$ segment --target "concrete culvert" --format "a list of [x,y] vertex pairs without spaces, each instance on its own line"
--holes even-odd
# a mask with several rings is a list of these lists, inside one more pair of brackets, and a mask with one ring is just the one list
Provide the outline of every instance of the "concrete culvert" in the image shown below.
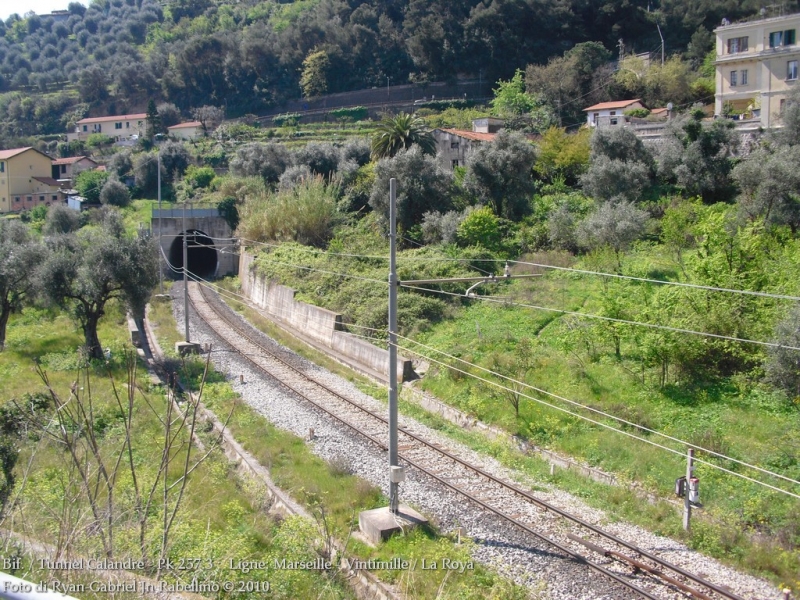
[[[218,255],[213,241],[201,231],[189,229],[186,233],[187,241],[187,251],[188,271],[193,274],[203,279],[208,279],[216,275],[218,263]],[[173,240],[170,247],[169,258],[171,265],[176,269],[183,269],[183,232]],[[183,277],[182,270],[178,273],[173,273],[174,277],[179,279]]]

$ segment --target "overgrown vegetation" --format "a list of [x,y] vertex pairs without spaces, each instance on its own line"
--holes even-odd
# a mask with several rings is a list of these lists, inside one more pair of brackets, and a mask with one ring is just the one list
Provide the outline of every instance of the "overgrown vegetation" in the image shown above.
[[[350,598],[350,593],[332,572],[274,569],[274,560],[315,560],[316,529],[303,519],[274,520],[265,514],[269,504],[265,490],[256,481],[238,477],[217,445],[218,441],[197,417],[195,400],[147,384],[125,341],[124,314],[114,305],[112,322],[103,325],[103,334],[110,344],[110,360],[89,362],[76,351],[80,340],[64,316],[29,309],[14,318],[7,349],[0,357],[0,426],[3,432],[2,451],[12,450],[16,465],[3,469],[0,519],[5,533],[1,539],[4,556],[20,556],[23,560],[14,574],[31,580],[87,585],[81,597],[104,597],[104,592],[90,593],[83,571],[41,569],[38,558],[55,560],[63,556],[142,561],[135,574],[173,584],[232,582],[234,591],[220,591],[219,597],[234,596],[239,582],[255,582],[279,597],[292,598],[298,593],[329,598]],[[248,571],[231,569],[229,561],[264,560],[269,566]],[[183,375],[196,374],[195,391],[203,373],[202,364],[190,367]],[[31,547],[15,534],[45,543]],[[18,376],[38,369],[42,379]],[[205,381],[219,387],[220,377],[211,374]]]

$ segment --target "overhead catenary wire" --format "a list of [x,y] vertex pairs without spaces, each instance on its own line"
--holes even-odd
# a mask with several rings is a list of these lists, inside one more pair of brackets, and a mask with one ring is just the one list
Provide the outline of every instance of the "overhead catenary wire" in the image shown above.
[[709,449],[641,425],[551,392],[504,375],[449,354],[426,344],[398,334],[397,337],[439,354],[451,360],[456,361],[507,381],[514,384],[519,385],[536,392],[541,393],[574,406],[614,420],[618,422],[667,439],[685,446],[693,448],[717,457],[783,480],[796,485],[800,485],[800,481],[787,477],[783,475]]
[[[769,342],[694,330],[689,329],[630,320],[569,310],[511,301],[507,298],[496,298],[488,296],[468,296],[464,294],[400,283],[400,287],[413,290],[475,300],[498,303],[573,316],[653,329],[675,333],[687,334],[740,343],[744,343],[786,350],[800,351],[800,347],[773,342]],[[356,279],[384,285],[388,285],[387,281],[335,272],[289,263],[268,258],[271,262],[293,268],[342,277]]]
[[[490,380],[430,357],[412,349],[406,347],[402,349],[438,364],[503,390],[516,393],[523,397],[553,409],[570,415],[614,432],[645,443],[684,458],[684,452],[669,447],[614,427],[608,424],[574,412],[541,399],[512,389],[494,381]],[[695,457],[694,461],[729,474],[795,498],[800,499],[800,495],[748,476],[736,472],[708,461]],[[800,485],[800,483],[790,479],[794,483]]]
[[511,261],[510,259],[509,263],[531,266],[559,271],[626,280],[670,286],[689,288],[709,291],[730,293],[747,295],[777,299],[800,301],[800,296],[789,295],[721,287],[707,285],[670,281],[666,281],[649,278],[602,272],[571,268],[525,261]]
[[[460,359],[404,336],[398,337],[490,374],[494,376],[553,397],[594,413],[660,436],[680,444],[708,453],[721,459],[730,461],[763,474],[784,480],[794,485],[800,485],[800,481],[794,480],[788,477],[679,439],[639,425],[549,392]],[[397,345],[398,349],[409,352],[435,363],[503,390],[512,392],[542,405],[575,417],[611,431],[679,456],[684,457],[683,452],[633,434],[530,395],[512,389],[502,384],[449,364],[409,347]],[[726,468],[695,456],[695,462],[795,498],[800,499],[800,495]],[[247,305],[256,308],[245,297],[225,289],[190,273],[189,276],[200,285],[213,289],[230,299],[245,300]],[[358,337],[367,337],[353,333]],[[365,327],[363,329],[374,329]]]
[[401,287],[432,293],[502,304],[574,316],[654,329],[676,333],[688,334],[741,343],[746,343],[780,349],[800,351],[800,347],[749,339],[710,333],[675,327],[635,321],[586,313],[511,301],[507,298],[498,298],[487,296],[468,296],[456,293],[409,285],[400,283]]
[[[635,281],[665,286],[672,286],[702,290],[735,294],[739,294],[783,300],[800,301],[800,296],[723,287],[674,281],[669,281],[612,273],[552,265],[528,261],[486,258],[487,259],[471,259],[463,258],[402,256],[401,261],[430,262],[446,262],[473,263],[477,260],[487,263],[492,262],[502,264],[508,263],[586,275]],[[300,250],[318,254],[364,259],[383,260],[388,261],[388,255],[371,255],[331,252],[313,248],[301,247]],[[242,242],[260,245],[271,248],[280,248],[281,245],[240,238]],[[230,238],[209,238],[213,240]]]

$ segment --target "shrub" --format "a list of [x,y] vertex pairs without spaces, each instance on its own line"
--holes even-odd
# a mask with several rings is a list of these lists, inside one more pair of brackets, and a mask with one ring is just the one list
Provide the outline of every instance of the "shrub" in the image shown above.
[[89,135],[86,141],[86,146],[97,149],[110,145],[113,141],[108,135],[101,133],[94,133]]
[[330,110],[327,114],[334,119],[341,120],[345,119],[354,121],[363,120],[368,117],[368,111],[366,107],[360,106],[353,107],[339,108]]
[[258,241],[284,241],[293,240],[303,244],[321,247],[332,237],[334,227],[340,222],[340,214],[337,210],[338,186],[326,184],[321,176],[305,180],[290,190],[283,190],[273,194],[262,194],[246,200],[241,210],[240,233],[245,238]]
[[624,115],[628,117],[639,118],[646,118],[650,113],[649,109],[643,108],[635,108],[625,111],[624,110]]
[[117,179],[111,178],[106,181],[100,193],[100,202],[105,205],[106,204],[119,207],[126,207],[130,202],[130,193],[127,187]]
[[96,204],[100,202],[100,194],[103,187],[109,177],[108,173],[104,171],[88,170],[80,173],[75,179],[75,188],[81,196],[85,198],[91,203]]
[[499,221],[497,217],[489,207],[480,207],[470,211],[457,228],[457,238],[460,244],[464,246],[480,246],[492,250],[497,250],[501,242],[501,235]]
[[190,164],[185,173],[184,181],[196,189],[204,189],[209,187],[217,175],[211,167],[198,167]]

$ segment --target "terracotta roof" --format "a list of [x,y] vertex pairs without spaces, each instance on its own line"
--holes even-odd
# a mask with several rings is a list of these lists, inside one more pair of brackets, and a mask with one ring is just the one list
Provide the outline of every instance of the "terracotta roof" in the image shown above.
[[56,159],[52,161],[52,165],[62,165],[73,164],[80,161],[84,159],[90,160],[92,162],[97,162],[85,156],[79,156],[77,157],[72,157]]
[[442,128],[441,131],[475,141],[486,141],[490,142],[494,140],[496,133],[489,133],[477,132],[466,130],[448,129]]
[[59,188],[63,188],[65,184],[57,180],[50,177],[38,177],[34,176],[33,179],[50,186]]
[[582,110],[587,111],[594,110],[615,109],[622,109],[627,107],[634,103],[641,103],[641,99],[631,99],[633,100],[612,101],[599,103],[589,107]]
[[20,148],[4,150],[0,150],[0,159],[9,159],[28,150],[32,150],[32,147],[23,147],[25,148]]
[[147,114],[145,113],[134,114],[100,117],[90,117],[79,120],[76,124],[85,124],[101,122],[119,121],[128,120],[146,120]]
[[175,125],[168,127],[168,130],[183,128],[198,127],[202,127],[202,123],[199,121],[194,121],[190,122],[186,122]]
[[650,114],[653,115],[659,115],[667,113],[669,109],[665,107],[660,107],[662,108],[656,108],[651,110]]

